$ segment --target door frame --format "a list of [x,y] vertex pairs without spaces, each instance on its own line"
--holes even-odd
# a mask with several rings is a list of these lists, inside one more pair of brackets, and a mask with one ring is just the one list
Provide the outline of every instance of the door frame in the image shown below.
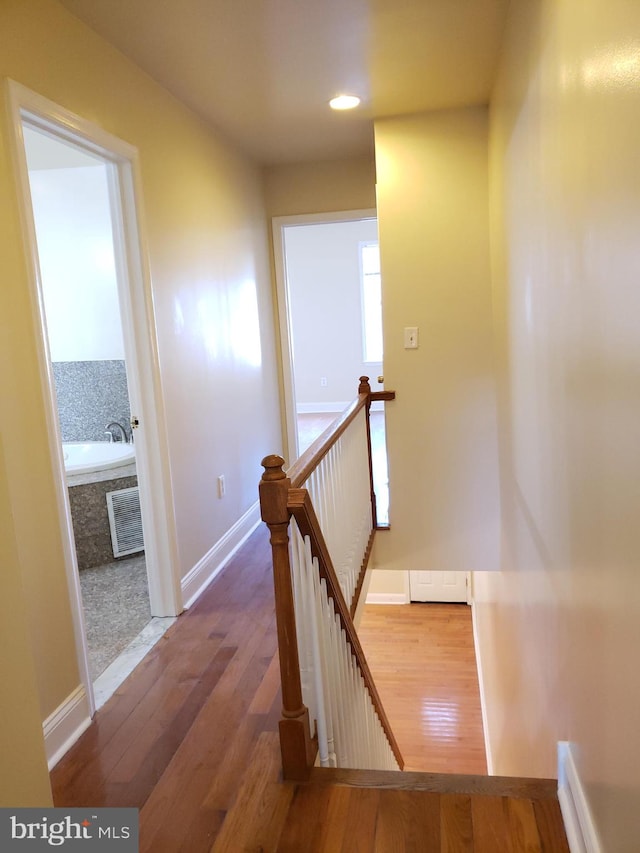
[[329,224],[362,220],[377,219],[377,209],[364,209],[308,214],[300,214],[272,217],[272,230],[276,287],[276,298],[278,314],[280,346],[283,382],[285,436],[283,443],[288,454],[287,465],[291,465],[298,457],[297,422],[292,339],[291,304],[288,282],[284,234],[285,228],[298,225],[321,224]]
[[144,226],[139,158],[135,147],[16,82],[6,80],[7,98],[13,130],[11,144],[30,287],[33,321],[56,495],[80,676],[88,697],[91,715],[96,711],[88,662],[85,625],[57,411],[57,403],[46,329],[46,320],[35,229],[32,212],[28,170],[22,131],[23,121],[56,138],[70,142],[108,161],[109,188],[114,222],[114,246],[130,399],[142,427],[136,434],[136,461],[139,471],[140,500],[149,566],[149,595],[152,616],[177,616],[183,608],[180,580],[175,518],[171,492],[168,446],[161,388],[156,328]]

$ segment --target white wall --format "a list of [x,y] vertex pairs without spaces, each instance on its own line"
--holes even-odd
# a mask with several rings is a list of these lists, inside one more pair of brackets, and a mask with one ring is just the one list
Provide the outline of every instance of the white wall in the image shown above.
[[[296,403],[306,411],[314,411],[314,404],[326,405],[333,402],[347,403],[356,397],[359,375],[370,375],[373,385],[381,369],[381,363],[364,363],[363,358],[363,337],[359,247],[361,242],[377,241],[377,220],[287,226],[284,231],[293,339]],[[321,377],[327,378],[327,386],[320,385]]]
[[[25,131],[33,210],[38,241],[42,286],[46,310],[51,361],[84,361],[124,359],[124,353],[114,260],[106,165],[102,164],[73,168],[32,169],[28,142],[33,134]],[[55,140],[46,140],[49,147],[61,146]]]

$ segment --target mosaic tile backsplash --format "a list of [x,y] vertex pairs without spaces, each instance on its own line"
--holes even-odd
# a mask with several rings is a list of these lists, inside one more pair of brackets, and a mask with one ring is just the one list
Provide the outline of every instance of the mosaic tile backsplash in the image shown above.
[[98,361],[56,362],[52,364],[58,402],[58,410],[63,441],[106,441],[105,426],[112,421],[119,421],[128,427],[130,416],[130,409],[124,360],[119,360]]

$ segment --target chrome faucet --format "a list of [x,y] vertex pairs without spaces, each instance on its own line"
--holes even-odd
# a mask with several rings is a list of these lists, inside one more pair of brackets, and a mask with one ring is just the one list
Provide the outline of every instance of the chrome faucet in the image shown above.
[[[130,440],[126,429],[121,422],[113,421],[106,425],[105,432],[109,437],[109,441],[119,441],[129,443]],[[120,432],[120,438],[117,439],[113,429]]]

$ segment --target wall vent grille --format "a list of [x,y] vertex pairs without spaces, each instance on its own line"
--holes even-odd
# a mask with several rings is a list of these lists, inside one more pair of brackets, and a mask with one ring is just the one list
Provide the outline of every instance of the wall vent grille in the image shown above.
[[106,498],[114,557],[118,557],[139,552],[144,549],[142,522],[138,486],[106,493]]

